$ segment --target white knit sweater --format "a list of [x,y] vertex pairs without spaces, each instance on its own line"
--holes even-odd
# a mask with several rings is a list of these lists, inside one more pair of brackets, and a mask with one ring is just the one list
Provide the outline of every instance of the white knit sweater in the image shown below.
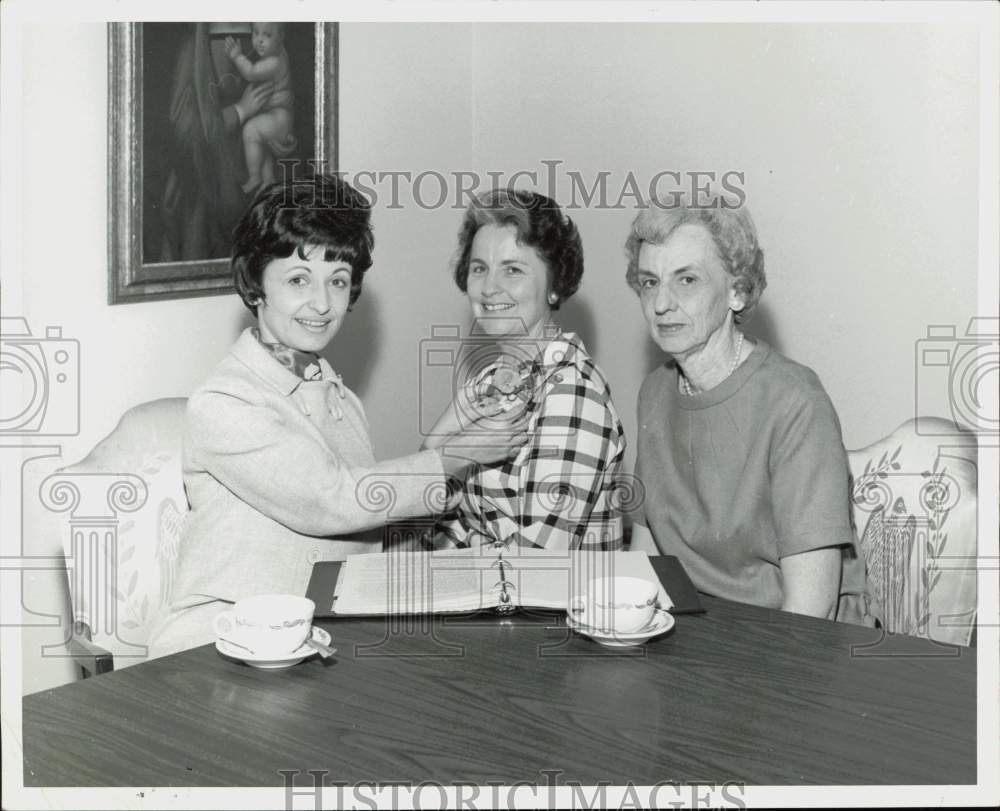
[[342,398],[333,382],[339,379],[322,359],[323,380],[304,381],[276,361],[247,329],[209,379],[188,402],[183,464],[184,482],[191,511],[184,525],[172,604],[153,630],[150,655],[157,656],[213,641],[211,618],[239,598],[262,593],[305,593],[313,562],[382,549],[381,526],[387,522],[427,514],[433,491],[440,492],[445,479],[439,455],[433,450],[383,462],[375,462],[364,410],[357,397],[344,387]]

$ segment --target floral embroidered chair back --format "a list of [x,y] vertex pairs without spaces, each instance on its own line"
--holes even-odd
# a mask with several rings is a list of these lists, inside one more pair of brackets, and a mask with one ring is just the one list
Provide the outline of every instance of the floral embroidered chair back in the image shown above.
[[170,597],[183,521],[188,512],[181,472],[181,448],[185,398],[169,398],[144,403],[125,412],[115,429],[82,460],[51,475],[43,482],[40,495],[46,508],[60,514],[63,551],[66,557],[74,624],[79,630],[84,623],[95,643],[113,655],[115,669],[146,660],[146,645],[153,622]]
[[852,481],[853,517],[868,570],[871,587],[881,607],[885,631],[924,637],[953,644],[968,645],[973,633],[976,605],[977,503],[977,455],[974,435],[959,431],[953,423],[935,417],[907,421],[889,436],[865,448],[849,452]]

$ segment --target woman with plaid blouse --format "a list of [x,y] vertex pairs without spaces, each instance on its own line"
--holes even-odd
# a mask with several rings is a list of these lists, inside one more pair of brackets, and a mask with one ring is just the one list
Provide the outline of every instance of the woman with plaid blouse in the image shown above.
[[480,418],[519,409],[527,413],[529,441],[512,460],[479,467],[451,485],[462,492],[456,510],[440,521],[437,544],[463,546],[489,543],[551,549],[620,549],[623,542],[621,522],[612,497],[625,450],[625,435],[605,378],[575,334],[561,331],[552,315],[578,288],[583,272],[582,244],[576,227],[554,201],[533,191],[495,190],[474,201],[467,210],[459,234],[459,248],[454,270],[456,283],[469,300],[474,322],[459,365],[453,400],[428,437],[425,447],[434,447],[438,438]]

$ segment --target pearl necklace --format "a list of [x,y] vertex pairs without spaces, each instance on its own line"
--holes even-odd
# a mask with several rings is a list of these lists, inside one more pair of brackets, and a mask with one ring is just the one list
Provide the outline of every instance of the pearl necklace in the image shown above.
[[[727,373],[723,381],[734,373],[739,364],[744,337],[743,333],[739,331],[737,340],[735,353]],[[688,380],[682,371],[680,371],[680,383],[684,394],[688,396],[693,396],[697,393]]]

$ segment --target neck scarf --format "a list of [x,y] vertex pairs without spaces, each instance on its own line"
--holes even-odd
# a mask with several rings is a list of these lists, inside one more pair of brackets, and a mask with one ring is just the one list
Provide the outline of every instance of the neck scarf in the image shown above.
[[317,380],[322,378],[322,371],[319,361],[319,356],[315,353],[298,350],[278,342],[273,343],[264,341],[258,328],[253,328],[253,335],[264,348],[283,366],[287,368],[298,377],[304,380]]
[[[258,328],[253,328],[252,334],[261,346],[279,363],[304,381],[323,381],[330,385],[326,395],[328,412],[338,420],[344,419],[344,411],[339,401],[346,397],[342,379],[334,372],[324,378],[318,354],[298,350],[278,342],[273,343],[264,341]],[[301,410],[308,416],[311,412],[305,400],[301,399],[298,402]]]

